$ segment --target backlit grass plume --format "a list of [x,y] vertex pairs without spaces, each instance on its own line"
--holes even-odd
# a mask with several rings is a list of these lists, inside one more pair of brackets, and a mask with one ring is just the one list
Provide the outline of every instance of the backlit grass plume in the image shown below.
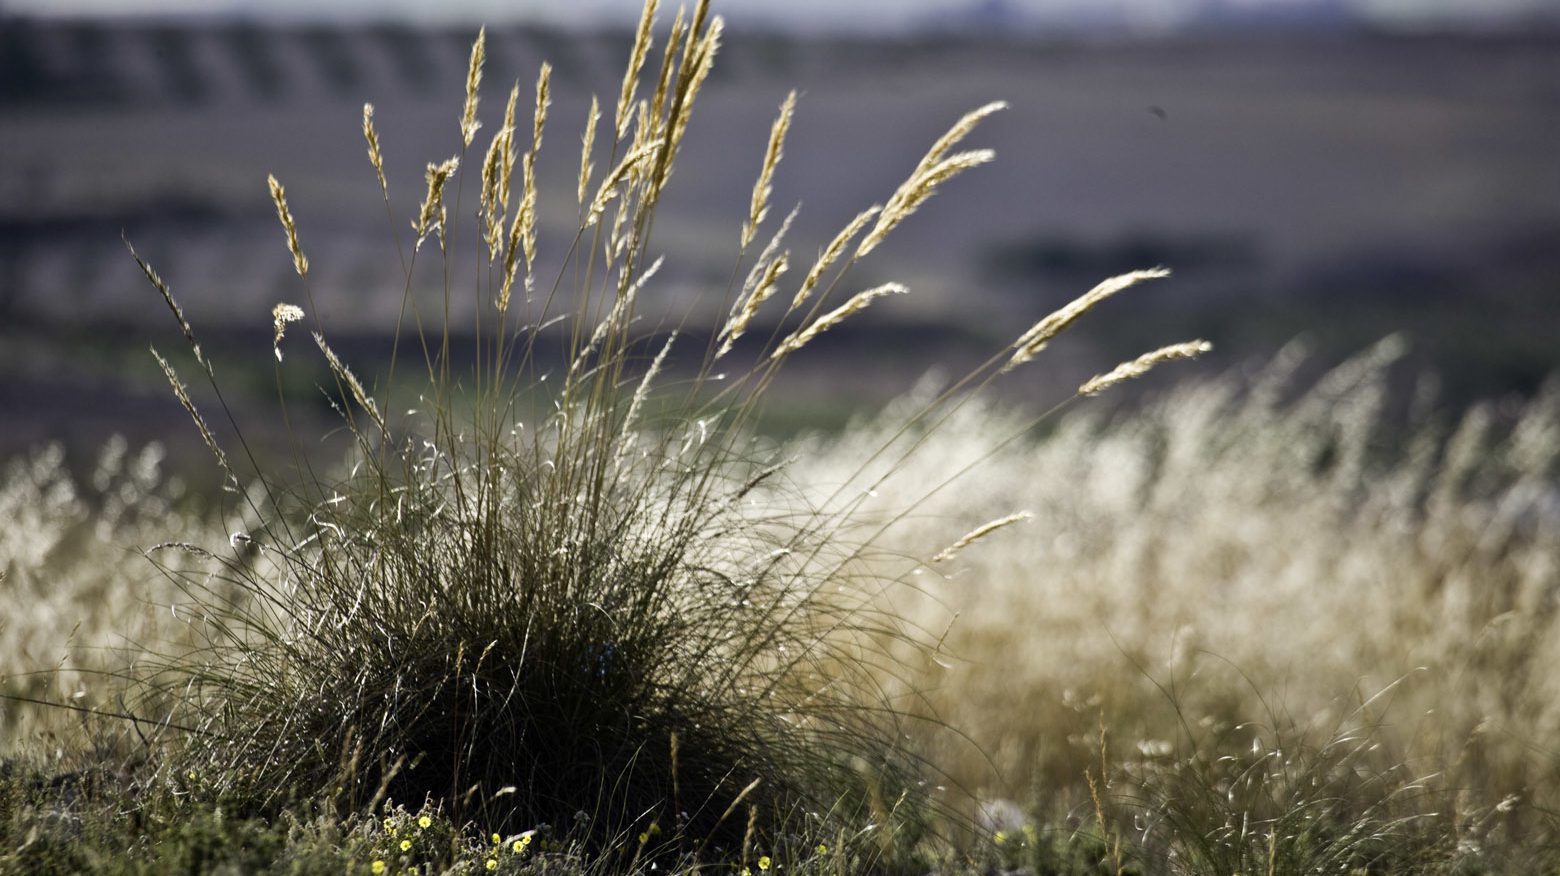
[[[961,117],[890,197],[846,226],[793,289],[787,281],[789,218],[754,260],[745,253],[765,215],[797,99],[788,96],[774,125],[738,239],[745,282],[724,291],[725,330],[700,345],[695,316],[661,311],[652,221],[718,51],[723,24],[704,1],[678,16],[654,63],[655,0],[646,5],[610,122],[596,143],[600,101],[592,99],[583,139],[572,237],[543,238],[536,168],[550,101],[550,66],[540,67],[528,149],[515,117],[516,82],[501,125],[483,153],[469,156],[478,127],[485,38],[474,43],[452,156],[429,164],[411,252],[403,255],[408,290],[419,259],[479,258],[492,266],[466,294],[481,302],[476,363],[464,374],[449,352],[452,326],[429,319],[407,292],[424,353],[425,386],[359,378],[328,343],[328,326],[314,333],[346,427],[357,443],[349,475],[288,486],[259,469],[231,475],[258,524],[216,577],[185,578],[168,570],[198,606],[206,647],[168,659],[151,688],[180,703],[194,753],[225,797],[262,810],[320,798],[348,807],[428,800],[506,830],[587,818],[603,844],[655,824],[675,826],[664,852],[695,859],[782,835],[787,825],[866,838],[879,863],[894,863],[935,806],[877,674],[892,644],[931,647],[880,598],[888,582],[862,571],[875,546],[847,501],[806,508],[789,489],[786,452],[755,440],[751,427],[779,370],[815,338],[906,287],[885,282],[838,302],[852,267],[952,177],[992,159],[989,149],[950,153],[999,103]],[[387,186],[371,108],[364,106],[365,184]],[[272,193],[300,279],[308,267],[283,191],[272,179]],[[225,469],[230,466],[181,383],[164,369]],[[772,331],[749,331],[780,292],[791,302]],[[303,314],[287,304],[273,313],[277,358],[284,326]],[[536,277],[547,245],[562,254],[558,277]],[[451,212],[469,175],[480,206]],[[999,353],[972,377],[989,382],[1006,353]],[[948,395],[916,418],[956,407],[962,396]],[[733,346],[746,334],[769,336],[749,350]],[[969,533],[961,547],[1018,517]],[[637,97],[645,76],[654,76],[649,99]],[[597,152],[611,169],[595,179]]]

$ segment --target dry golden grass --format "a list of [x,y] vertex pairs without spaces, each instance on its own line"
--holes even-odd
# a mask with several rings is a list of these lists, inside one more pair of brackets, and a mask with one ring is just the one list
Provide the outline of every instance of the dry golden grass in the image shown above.
[[[1403,765],[1473,810],[1507,802],[1502,821],[1554,805],[1560,768],[1560,680],[1550,669],[1560,657],[1560,393],[1553,388],[1502,429],[1484,406],[1442,423],[1422,407],[1390,419],[1388,368],[1397,350],[1386,345],[1330,372],[1294,399],[1298,361],[1287,354],[1250,383],[1234,376],[1180,387],[1135,412],[1106,419],[1085,410],[1066,415],[1045,440],[1007,443],[1025,417],[995,406],[966,409],[928,439],[862,503],[888,518],[915,507],[894,529],[889,552],[915,557],[919,545],[947,542],[948,532],[1021,506],[1034,515],[1024,527],[1001,532],[933,569],[908,559],[890,567],[921,585],[922,598],[897,604],[927,629],[948,631],[935,654],[904,654],[903,692],[972,734],[974,747],[950,743],[936,754],[965,786],[1024,799],[1037,786],[1063,798],[1091,762],[1102,717],[1127,761],[1187,752],[1219,736],[1285,738],[1319,747],[1340,734],[1365,733],[1384,763]],[[859,429],[804,452],[820,497],[841,494],[840,484],[873,483],[878,473],[857,474],[849,463],[896,431],[888,425]],[[972,464],[956,490],[927,491]]]
[[1095,396],[1120,384],[1144,375],[1158,365],[1171,361],[1194,359],[1212,350],[1212,344],[1199,340],[1166,346],[1142,355],[1131,361],[1120,364],[1109,372],[1093,377],[1078,389],[1079,396]]

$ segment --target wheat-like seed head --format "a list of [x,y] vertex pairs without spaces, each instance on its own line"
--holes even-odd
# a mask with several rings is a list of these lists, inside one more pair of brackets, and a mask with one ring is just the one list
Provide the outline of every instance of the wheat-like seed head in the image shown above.
[[384,197],[388,200],[388,189],[383,167],[383,162],[378,135],[373,121],[374,111],[372,104],[365,103],[363,109],[363,131],[367,144],[368,154],[376,172]]
[[962,152],[937,160],[918,169],[888,201],[872,230],[863,240],[856,253],[857,258],[864,257],[875,249],[895,228],[935,194],[943,183],[962,172],[994,160],[996,152],[987,149]]
[[500,291],[496,304],[499,313],[505,313],[509,308],[513,286],[518,270],[518,258],[522,247],[523,227],[523,214],[525,210],[526,200],[523,195],[521,205],[511,224],[504,251],[504,259]]
[[536,85],[536,93],[533,123],[533,142],[532,153],[539,153],[543,139],[543,135],[550,105],[550,82],[553,69],[550,63],[543,62],[540,68]]
[[918,173],[940,161],[948,150],[968,136],[981,121],[994,114],[1008,109],[1008,104],[1004,101],[994,101],[968,113],[960,119],[943,135],[933,144],[917,169]]
[[482,166],[481,177],[480,212],[483,222],[484,241],[488,244],[490,262],[496,258],[502,235],[504,200],[501,191],[506,156],[510,150],[509,143],[512,139],[512,128],[506,127],[496,132],[491,142]]
[[752,292],[746,296],[740,309],[725,325],[718,336],[724,340],[715,357],[717,360],[729,353],[738,339],[742,336],[760,308],[774,293],[779,279],[789,267],[789,253],[781,253],[765,266]]
[[881,205],[875,205],[856,216],[847,226],[840,231],[824,250],[809,271],[790,306],[789,311],[797,310],[809,297],[825,273],[841,256],[848,245],[869,221],[873,219],[882,209]]
[[[636,121],[633,127],[634,132],[629,151],[632,152],[659,140],[660,129],[656,121],[652,118],[648,101],[641,99],[637,104]],[[642,163],[635,167],[630,176],[632,183],[630,188],[640,185],[650,179],[655,170],[655,165],[648,163]]]
[[171,294],[171,290],[151,265],[142,258],[128,239],[124,239],[124,243],[132,256],[147,278],[162,296],[173,314],[198,363],[210,374],[212,369],[195,337],[192,327],[185,317],[182,308]]
[[287,204],[284,188],[273,175],[268,175],[268,182],[270,193],[277,210],[279,218],[287,237],[288,246],[298,275],[303,278],[307,278],[309,263],[299,244],[296,226]]
[[533,269],[535,258],[537,238],[537,186],[535,174],[535,152],[528,152],[522,161],[524,191],[521,206],[517,216],[521,224],[521,241],[525,257],[528,278]]
[[615,122],[616,137],[620,140],[626,134],[640,74],[652,44],[652,33],[659,0],[647,0],[643,8],[622,84],[616,109]]
[[877,247],[892,230],[934,194],[940,185],[963,171],[988,162],[995,157],[991,150],[977,150],[946,157],[946,152],[963,139],[986,117],[1006,108],[1008,104],[999,101],[988,104],[966,114],[936,141],[907,179],[887,202],[873,229],[864,239],[856,254],[857,258],[865,256]]
[[779,113],[773,124],[760,172],[753,191],[748,220],[743,227],[741,235],[741,246],[744,250],[750,244],[757,229],[767,215],[769,199],[772,193],[772,180],[774,171],[783,155],[783,144],[789,128],[795,108],[797,95],[796,90],[791,90],[780,108]]
[[676,68],[676,59],[678,50],[686,33],[684,22],[686,7],[679,7],[665,47],[660,72],[657,79],[657,85],[651,101],[650,115],[659,126],[669,92],[672,85],[672,75]]
[[864,309],[875,300],[888,294],[905,294],[909,290],[899,283],[888,283],[858,293],[841,306],[821,316],[806,328],[795,332],[777,347],[771,355],[771,360],[777,360],[798,350],[822,333],[835,326],[850,316]]
[[1021,511],[986,523],[967,533],[930,559],[933,564],[947,561],[972,544],[1001,529],[1034,518],[1034,513],[1027,511]]
[[594,170],[594,164],[591,159],[600,113],[599,102],[596,96],[592,94],[591,105],[582,139],[582,147],[577,187],[578,191],[577,197],[579,205],[583,208],[590,180]]
[[479,97],[479,90],[485,58],[485,27],[482,27],[471,49],[466,84],[466,96],[460,125],[464,146],[469,148],[480,125],[476,117]]
[[429,232],[436,228],[442,228],[443,190],[450,176],[456,172],[460,163],[458,157],[452,157],[441,164],[428,163],[425,175],[428,187],[426,196],[419,213],[418,219],[413,222],[413,228],[417,235],[416,244],[419,248]]
[[[738,294],[734,297],[725,325],[717,336],[717,341],[726,338],[739,323],[744,331],[752,315],[742,319],[743,310],[750,308],[756,310],[763,300],[755,301],[754,296],[766,280],[772,282],[778,279],[778,274],[771,276],[781,258],[780,247],[801,209],[798,205],[787,216],[755,261]],[[778,269],[782,272],[789,267],[789,251],[784,254],[785,264]],[[772,285],[764,291],[763,298],[768,299],[775,290]],[[720,358],[729,348],[729,343],[715,358]]]
[[618,193],[618,186],[624,179],[638,164],[656,157],[661,151],[661,143],[648,143],[629,152],[607,176],[602,183],[593,199],[584,224],[587,228],[595,224],[604,212],[606,207]]
[[1013,345],[1015,352],[1001,371],[1006,372],[1033,359],[1049,342],[1089,310],[1111,296],[1142,281],[1167,277],[1170,272],[1162,267],[1146,270],[1134,271],[1104,280],[1082,296],[1042,319],[1017,339]]
[[[720,16],[715,16],[710,22],[704,36],[698,43],[698,48],[684,97],[678,105],[675,118],[671,119],[667,135],[667,149],[659,163],[655,183],[656,191],[664,189],[687,128],[697,96],[713,68],[715,58],[720,46],[725,22]],[[690,42],[688,47],[692,49],[694,44]]]
[[273,309],[273,324],[274,330],[273,351],[278,362],[282,362],[283,356],[279,346],[285,335],[285,328],[287,324],[301,320],[305,315],[303,310],[295,305],[284,303],[278,303]]
[[519,84],[518,79],[513,85],[507,102],[503,127],[507,131],[505,148],[501,157],[499,192],[500,210],[497,223],[502,226],[507,212],[511,193],[511,184],[514,165],[517,157],[517,151],[514,147],[515,117],[519,93]]
[[1198,340],[1164,347],[1145,354],[1129,362],[1122,363],[1108,373],[1093,377],[1078,389],[1078,395],[1092,396],[1105,391],[1119,384],[1143,375],[1159,364],[1170,361],[1194,359],[1212,349],[1212,345],[1206,341]]
[[372,398],[368,395],[356,377],[338,357],[326,342],[322,334],[314,332],[313,337],[326,358],[329,365],[338,378],[347,384],[348,388],[359,405],[382,431],[388,431],[385,422]]
[[219,465],[230,481],[230,486],[237,489],[239,481],[226,456],[208,425],[196,407],[183,384],[170,364],[155,348],[151,348],[152,353],[182,406],[191,417],[208,449],[213,453]]
[[534,262],[536,239],[536,217],[537,197],[534,167],[534,153],[528,152],[522,160],[523,190],[520,203],[510,227],[506,246],[501,285],[497,306],[500,312],[507,312],[518,271],[518,258],[523,252],[526,262],[528,289],[530,273]]
[[[706,28],[709,12],[709,0],[699,0],[685,38],[680,61],[677,67],[675,85],[670,87],[668,108],[664,125],[658,124],[656,134],[664,144],[650,178],[649,199],[653,202],[664,188],[672,170],[681,136],[691,115],[692,103],[713,59],[714,48],[718,45],[718,33],[722,26],[719,16]],[[699,74],[700,68],[704,68],[704,75]]]

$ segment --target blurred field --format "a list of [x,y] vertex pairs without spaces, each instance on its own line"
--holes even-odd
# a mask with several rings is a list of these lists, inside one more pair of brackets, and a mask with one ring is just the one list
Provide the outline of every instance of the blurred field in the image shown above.
[[[1190,39],[1163,42],[813,41],[739,34],[718,71],[685,148],[689,168],[670,195],[656,243],[667,254],[674,302],[724,279],[732,218],[741,214],[770,116],[789,86],[802,90],[800,113],[776,187],[777,210],[805,197],[793,237],[819,245],[860,205],[884,199],[929,137],[967,107],[998,97],[1014,105],[983,134],[1000,155],[999,170],[973,176],[887,245],[883,260],[915,291],[860,331],[916,332],[915,345],[861,339],[828,348],[846,367],[818,366],[839,402],[799,385],[789,396],[802,421],[839,422],[839,412],[862,400],[882,401],[934,360],[961,362],[998,340],[991,328],[1062,303],[1102,275],[1162,263],[1178,271],[1172,283],[1112,305],[1099,321],[1061,346],[1032,393],[1037,400],[1170,334],[1203,334],[1219,345],[1224,364],[1262,357],[1300,333],[1334,360],[1390,332],[1407,331],[1418,359],[1444,376],[1448,403],[1532,391],[1560,362],[1552,327],[1560,323],[1560,169],[1551,147],[1560,131],[1560,54],[1548,39],[1371,36],[1363,34],[1246,40]],[[294,189],[315,266],[314,293],[327,326],[361,336],[363,356],[382,350],[400,298],[388,234],[405,232],[403,217],[385,223],[354,116],[360,101],[376,103],[399,213],[410,213],[426,159],[449,152],[468,33],[411,30],[45,23],[4,19],[0,105],[0,406],[13,413],[0,428],[0,448],[11,453],[48,438],[67,438],[87,453],[115,430],[159,438],[168,406],[143,348],[164,319],[118,240],[122,231],[169,277],[198,326],[231,338],[230,348],[263,351],[270,305],[296,292],[263,185],[269,170]],[[558,66],[554,97],[562,112],[580,115],[590,93],[613,94],[626,36],[509,29],[494,33],[485,96],[498,102],[516,77],[526,93],[542,56]],[[545,208],[572,200],[568,148],[542,158],[544,237],[566,231],[567,212]],[[431,273],[417,279],[430,297],[443,281]],[[250,381],[266,396],[269,372]]]

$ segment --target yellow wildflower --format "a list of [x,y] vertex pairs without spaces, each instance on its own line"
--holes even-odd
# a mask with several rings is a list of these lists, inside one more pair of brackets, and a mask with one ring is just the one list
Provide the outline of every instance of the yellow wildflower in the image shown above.
[[490,857],[487,861],[485,866],[487,870],[495,870],[498,866],[498,861]]
[[383,874],[386,870],[386,863],[382,860],[376,860],[372,862],[370,869],[373,874]]
[[401,841],[400,846],[401,851],[405,852],[410,850],[412,846],[412,842],[409,839]]
[[767,872],[770,868],[772,862],[770,857],[766,855],[759,857],[757,863],[760,870]]
[[418,823],[419,827],[424,829],[431,828],[432,820],[428,815],[419,816]]

